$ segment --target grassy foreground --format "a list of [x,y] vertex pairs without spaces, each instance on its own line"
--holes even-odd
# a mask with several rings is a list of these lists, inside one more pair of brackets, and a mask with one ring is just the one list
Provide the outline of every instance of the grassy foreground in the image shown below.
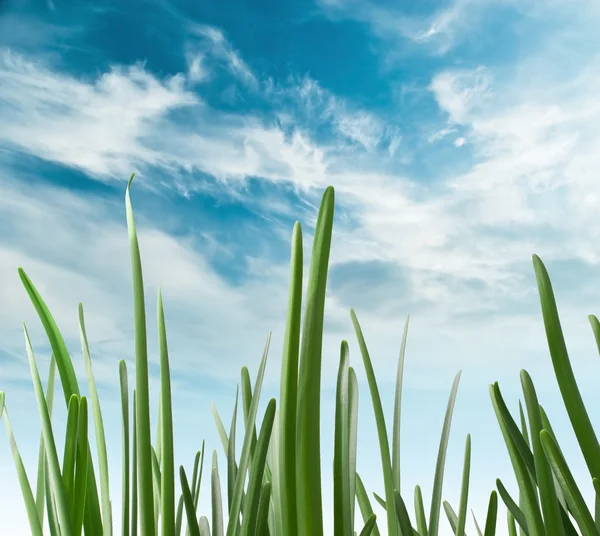
[[[42,536],[45,525],[52,536],[137,536],[211,536],[323,536],[320,435],[320,393],[324,308],[334,211],[334,188],[326,188],[319,211],[304,305],[302,288],[303,252],[301,224],[295,223],[292,239],[290,281],[279,400],[271,399],[259,423],[258,407],[269,348],[268,338],[253,386],[247,367],[241,369],[241,400],[237,394],[228,432],[215,406],[212,410],[227,462],[220,474],[216,450],[208,462],[211,494],[211,511],[199,517],[197,510],[205,457],[204,442],[196,455],[191,473],[175,466],[169,359],[162,298],[159,291],[157,311],[160,364],[159,420],[153,444],[151,428],[145,307],[141,260],[130,196],[131,179],[125,197],[131,255],[135,335],[135,379],[132,393],[125,361],[119,363],[122,410],[122,480],[121,527],[113,526],[113,504],[109,495],[109,470],[101,407],[95,384],[82,305],[79,309],[80,339],[86,367],[89,399],[82,395],[65,342],[45,302],[25,272],[19,268],[20,278],[45,330],[53,355],[44,392],[26,327],[25,342],[42,429],[34,493],[13,436],[4,393],[0,391],[0,415],[4,418],[32,534]],[[527,371],[521,371],[524,403],[516,420],[509,411],[497,383],[490,386],[491,400],[518,483],[518,496],[511,496],[500,479],[490,495],[488,511],[476,528],[479,536],[494,536],[500,523],[508,523],[509,535],[543,536],[600,536],[600,445],[585,408],[568,357],[549,276],[540,258],[533,258],[550,355],[561,394],[596,492],[595,513],[591,513],[570,471]],[[457,512],[442,497],[445,460],[460,372],[453,381],[442,431],[428,516],[419,485],[414,489],[414,513],[409,515],[401,489],[400,434],[403,369],[408,322],[407,317],[399,356],[391,438],[384,419],[384,412],[367,345],[356,312],[350,311],[367,379],[379,440],[384,489],[383,496],[367,491],[357,471],[358,384],[346,341],[341,341],[335,406],[334,477],[334,536],[439,536],[442,509],[455,536],[465,536],[470,475],[471,439],[466,437],[462,485]],[[51,425],[57,370],[67,410],[66,430],[59,432]],[[235,457],[238,406],[245,429],[239,460]],[[88,430],[93,425],[98,466],[94,466]],[[588,317],[600,350],[600,324],[595,316]],[[498,494],[506,509],[506,518],[498,519]],[[384,517],[376,520],[373,500],[383,507]],[[58,457],[57,435],[64,437],[62,461]]]

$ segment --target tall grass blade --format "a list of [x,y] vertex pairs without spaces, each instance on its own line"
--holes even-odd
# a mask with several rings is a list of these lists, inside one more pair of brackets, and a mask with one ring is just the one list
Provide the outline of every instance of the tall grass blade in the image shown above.
[[513,519],[519,526],[526,536],[530,535],[525,514],[522,511],[508,492],[499,478],[496,481],[498,492]]
[[108,459],[103,421],[99,399],[93,373],[86,330],[84,320],[83,304],[79,303],[79,316],[80,336],[82,349],[86,370],[91,405],[93,416],[99,467],[99,472],[103,526],[103,536],[112,536],[112,515],[110,501],[109,472],[108,463]]
[[280,423],[278,428],[280,436],[279,463],[280,495],[279,502],[281,511],[284,533],[289,536],[297,536],[296,473],[296,431],[298,392],[298,376],[301,321],[303,259],[302,229],[300,223],[296,222],[293,228],[291,254],[291,267],[288,302],[281,373],[280,402],[279,417]]
[[438,453],[433,486],[428,533],[429,536],[438,536],[440,512],[442,499],[442,492],[446,455],[451,426],[452,419],[461,373],[462,372],[458,372],[454,380],[447,406]]
[[465,447],[463,474],[459,510],[456,536],[465,536],[465,530],[468,507],[468,496],[470,476],[471,458],[471,437],[469,433],[467,435]]
[[181,465],[180,470],[180,478],[185,509],[187,517],[187,522],[191,536],[200,536],[199,528],[195,513],[191,492],[184,468]]
[[417,531],[420,536],[427,536],[428,533],[427,528],[427,524],[425,512],[424,507],[422,494],[420,486],[416,485],[414,493],[414,504],[416,521],[417,527]]
[[404,327],[398,364],[395,393],[393,425],[392,444],[392,462],[393,482],[394,488],[401,492],[401,487],[400,449],[401,445],[400,439],[401,415],[402,386],[403,380],[405,355],[409,321],[409,316],[407,316]]
[[495,536],[496,532],[497,523],[498,501],[497,495],[496,491],[492,491],[490,496],[485,526],[484,532],[484,536]]
[[371,535],[376,524],[376,515],[372,514],[367,520],[362,530],[361,531],[359,536],[369,536]]
[[548,273],[540,258],[534,254],[533,260],[538,286],[542,311],[548,344],[556,377],[567,412],[592,478],[596,477],[600,478],[600,445],[584,404],[571,366],[564,338],[552,287]]
[[26,346],[34,389],[38,405],[45,445],[51,488],[56,502],[57,510],[57,515],[61,528],[62,536],[72,536],[72,523],[68,505],[67,496],[63,485],[61,472],[51,423],[42,384],[39,375],[28,333],[24,325],[24,330]]
[[138,483],[137,444],[137,396],[135,388],[133,394],[133,423],[132,442],[133,446],[132,451],[132,483],[131,528],[131,536],[137,536],[138,526]]
[[271,483],[267,481],[263,485],[260,494],[260,498],[258,506],[256,527],[254,533],[255,536],[267,536],[268,532],[268,521],[269,505],[271,493]]
[[211,495],[212,517],[212,524],[213,536],[223,536],[224,534],[223,514],[222,503],[221,486],[219,477],[217,453],[213,451],[211,478]]
[[158,329],[160,362],[161,422],[161,523],[162,535],[172,534],[175,530],[175,480],[174,457],[173,420],[172,408],[171,385],[169,359],[162,294],[159,289],[158,300]]
[[62,477],[68,504],[71,505],[71,516],[73,516],[74,496],[74,480],[77,445],[77,434],[79,410],[79,400],[77,395],[73,395],[69,402],[67,416],[67,421],[65,437],[65,443],[63,456]]
[[134,310],[135,364],[137,403],[136,407],[137,427],[137,434],[136,439],[139,512],[141,533],[145,536],[150,536],[155,533],[154,500],[152,465],[152,454],[150,420],[149,391],[149,377],[147,347],[145,307],[142,269],[139,246],[130,196],[131,184],[135,176],[131,176],[126,192],[126,211],[131,257]]
[[76,465],[74,479],[73,512],[73,532],[74,536],[80,536],[82,532],[85,509],[86,497],[86,491],[88,472],[88,451],[87,447],[88,441],[88,406],[86,397],[82,396],[79,401],[77,436]]
[[[80,392],[72,362],[63,338],[45,302],[23,269],[19,267],[18,272],[23,285],[41,321],[52,349],[58,369],[66,406],[73,393],[80,397]],[[85,525],[86,533],[94,534],[96,528],[102,526],[102,520],[100,510],[100,505],[93,464],[90,450],[88,445],[88,481],[86,493]]]
[[327,278],[334,213],[334,190],[329,186],[324,193],[317,221],[312,253],[300,354],[297,417],[297,482],[298,532],[299,536],[323,536],[320,440],[320,402],[323,325]]
[[403,536],[413,536],[413,530],[408,514],[406,507],[402,498],[398,491],[399,490],[394,490],[394,501],[395,509],[397,517],[400,527],[400,531]]
[[125,360],[120,360],[119,367],[122,418],[122,530],[121,532],[122,536],[129,536],[130,520],[130,458],[129,454],[130,450],[129,408],[129,394],[127,370]]

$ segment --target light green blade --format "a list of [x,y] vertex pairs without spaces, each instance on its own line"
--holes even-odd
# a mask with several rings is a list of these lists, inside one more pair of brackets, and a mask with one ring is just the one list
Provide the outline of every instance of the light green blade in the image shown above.
[[122,418],[122,530],[121,532],[122,536],[129,536],[130,522],[130,441],[129,418],[129,394],[127,370],[125,360],[120,360],[119,367]]
[[405,322],[398,364],[395,393],[393,426],[392,445],[392,470],[394,478],[394,488],[401,492],[400,446],[401,447],[400,437],[401,417],[402,388],[404,369],[405,355],[409,322],[409,318],[408,314]]

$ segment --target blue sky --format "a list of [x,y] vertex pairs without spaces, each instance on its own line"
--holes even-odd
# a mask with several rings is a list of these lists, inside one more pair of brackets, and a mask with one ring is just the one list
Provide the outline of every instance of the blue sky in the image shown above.
[[[319,201],[327,184],[336,187],[336,214],[327,301],[323,385],[323,448],[326,512],[331,512],[330,472],[334,388],[340,339],[347,338],[360,383],[359,468],[370,490],[382,490],[371,404],[349,316],[353,306],[362,322],[391,419],[396,362],[406,312],[411,314],[406,369],[402,459],[407,498],[417,482],[429,496],[445,405],[455,372],[463,370],[451,440],[444,497],[457,504],[465,433],[473,433],[472,505],[480,518],[498,475],[515,489],[486,388],[497,379],[513,409],[519,395],[519,369],[526,368],[531,374],[577,475],[587,475],[560,401],[546,346],[531,261],[532,252],[545,260],[554,283],[573,364],[594,422],[599,419],[596,379],[600,369],[587,314],[598,313],[600,254],[598,158],[600,143],[599,6],[591,0],[509,0],[398,1],[338,0],[194,2],[145,1],[89,2],[7,0],[0,9],[0,377],[23,456],[34,474],[39,429],[20,324],[26,321],[44,372],[50,359],[41,328],[16,273],[22,265],[48,301],[82,374],[76,303],[84,302],[95,373],[105,408],[115,496],[119,494],[118,360],[125,358],[133,371],[130,272],[124,209],[125,184],[132,171],[138,174],[132,195],[139,229],[147,293],[153,393],[157,378],[155,298],[159,284],[163,288],[173,369],[178,463],[189,465],[203,438],[210,449],[221,449],[209,409],[212,400],[228,419],[242,364],[255,374],[267,333],[274,331],[264,399],[277,393],[288,271],[289,241],[294,220],[303,221],[307,260]],[[1,433],[0,466],[3,482],[0,515],[16,535],[27,531],[7,439]]]

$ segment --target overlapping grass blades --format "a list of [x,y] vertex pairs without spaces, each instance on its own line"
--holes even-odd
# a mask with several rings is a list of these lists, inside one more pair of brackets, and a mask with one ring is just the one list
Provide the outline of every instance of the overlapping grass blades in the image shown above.
[[[241,407],[244,427],[241,454],[236,460],[236,439],[239,386],[228,434],[214,405],[213,412],[226,460],[227,507],[225,511],[217,453],[213,451],[210,476],[211,516],[197,515],[205,453],[204,442],[194,458],[191,483],[184,467],[179,467],[180,495],[176,502],[171,381],[164,306],[159,290],[157,307],[160,384],[155,445],[151,443],[150,408],[145,309],[141,259],[130,196],[131,179],[125,195],[132,270],[135,338],[135,380],[130,427],[130,398],[126,362],[119,363],[122,422],[122,536],[152,535],[229,536],[323,536],[324,527],[321,484],[320,401],[323,324],[334,211],[334,189],[325,190],[318,216],[305,301],[305,313],[302,320],[302,230],[298,222],[293,229],[289,294],[280,382],[279,412],[274,398],[268,402],[261,423],[257,418],[270,341],[270,335],[253,385],[247,367],[241,369]],[[51,536],[113,535],[112,508],[109,492],[109,468],[100,398],[95,384],[82,305],[79,309],[80,334],[89,398],[82,395],[65,342],[41,295],[21,268],[19,275],[42,323],[53,352],[45,395],[29,337],[25,329],[26,349],[42,428],[35,496],[20,456],[7,412],[5,395],[0,391],[0,417],[4,418],[32,535],[42,536],[45,515]],[[513,418],[497,384],[490,386],[491,400],[517,480],[518,493],[516,501],[499,478],[489,501],[483,532],[474,516],[478,536],[495,536],[498,520],[498,494],[507,509],[509,535],[544,536],[600,536],[600,445],[584,405],[569,360],[549,276],[540,258],[533,256],[549,350],[561,394],[596,492],[596,512],[590,512],[526,370],[520,373],[525,405],[519,404],[519,425]],[[408,319],[405,324],[398,363],[390,445],[378,383],[358,318],[352,309],[351,316],[367,378],[377,428],[384,481],[384,498],[372,494],[385,511],[388,536],[439,536],[442,505],[454,535],[466,536],[471,460],[471,436],[467,435],[458,513],[442,497],[447,448],[460,375],[459,371],[452,385],[440,441],[428,519],[419,485],[414,490],[414,526],[401,490],[400,433],[403,378]],[[333,536],[381,536],[369,495],[356,471],[358,451],[358,381],[350,362],[349,344],[341,343],[336,393],[333,464],[334,499]],[[56,438],[61,436],[51,423],[56,369],[59,373],[67,411],[62,465],[58,458]],[[88,435],[88,399],[92,411],[98,468],[94,466]],[[593,316],[588,317],[600,352],[600,322]],[[355,516],[356,504],[364,521],[359,534]]]

